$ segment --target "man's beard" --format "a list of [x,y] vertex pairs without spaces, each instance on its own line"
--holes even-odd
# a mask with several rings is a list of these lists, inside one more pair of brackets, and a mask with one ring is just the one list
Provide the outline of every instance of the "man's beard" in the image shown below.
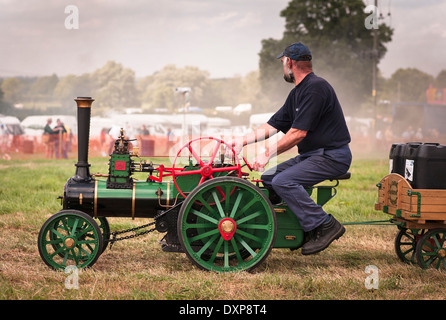
[[283,78],[284,78],[285,81],[290,83],[294,83],[295,78],[293,73],[291,72],[287,73],[289,74],[284,74]]

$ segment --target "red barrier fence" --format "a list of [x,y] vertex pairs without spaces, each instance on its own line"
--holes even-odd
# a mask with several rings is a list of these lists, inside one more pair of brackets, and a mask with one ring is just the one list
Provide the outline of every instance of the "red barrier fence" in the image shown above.
[[[65,138],[61,140],[57,138],[50,140],[46,137],[42,135],[36,136],[30,136],[22,135],[16,136],[10,135],[8,136],[2,136],[0,142],[0,158],[8,160],[13,158],[18,159],[22,158],[49,159],[67,158],[72,159],[77,159],[77,137]],[[148,135],[144,136],[138,135],[137,140],[132,142],[134,146],[139,148],[139,154],[143,157],[165,157],[169,156],[174,157],[181,147],[190,140],[197,137],[188,137],[184,139],[180,137],[175,137],[174,141],[168,141],[167,136],[160,136]],[[357,136],[352,138],[351,147],[353,154],[360,156],[381,155],[386,156],[390,149],[391,143],[402,143],[411,142],[396,138],[390,141],[385,140],[379,141],[366,136]],[[97,137],[90,138],[89,147],[89,157],[107,157],[113,150],[114,140],[108,137],[104,140]],[[446,137],[439,137],[432,141],[418,141],[421,142],[436,142],[442,144],[446,144]],[[226,141],[227,137],[215,137]],[[290,153],[296,152],[293,148]]]

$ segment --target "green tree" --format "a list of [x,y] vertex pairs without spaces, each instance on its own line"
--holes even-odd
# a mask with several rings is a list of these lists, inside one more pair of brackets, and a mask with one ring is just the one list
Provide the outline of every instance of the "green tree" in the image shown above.
[[268,101],[262,91],[260,85],[259,70],[248,73],[244,76],[239,76],[228,78],[210,79],[209,83],[206,87],[202,101],[200,106],[204,106],[212,110],[217,106],[235,106],[241,103],[249,103],[253,105],[253,112],[267,112]]
[[426,91],[434,81],[434,77],[415,68],[408,68],[404,69],[400,68],[394,72],[387,82],[387,87],[389,100],[399,102],[426,102]]
[[377,30],[378,37],[377,52],[373,53],[373,31],[365,28],[365,20],[369,14],[364,13],[365,5],[362,0],[332,0],[328,1],[314,0],[292,0],[280,15],[285,18],[285,29],[282,40],[268,39],[262,41],[262,49],[260,53],[260,73],[263,91],[271,98],[284,100],[284,96],[291,88],[284,83],[280,83],[283,73],[281,66],[275,57],[288,45],[295,42],[302,42],[310,48],[313,58],[313,68],[316,74],[325,78],[331,83],[337,92],[339,98],[345,109],[356,110],[366,96],[372,94],[372,58],[375,53],[378,61],[383,57],[387,50],[385,46],[391,39],[393,30],[382,22]]
[[435,80],[435,86],[436,88],[441,89],[446,88],[446,70],[441,70],[439,74],[437,76]]
[[70,74],[60,79],[55,88],[53,95],[55,100],[58,101],[63,108],[73,108],[73,113],[76,109],[74,99],[79,96],[93,96],[92,91],[92,86],[90,76],[89,74],[84,74],[79,76]]
[[32,84],[29,91],[29,94],[33,101],[45,101],[52,100],[54,90],[58,83],[59,79],[56,74],[49,76],[43,76],[36,79]]
[[248,103],[252,104],[253,108],[253,113],[271,112],[271,108],[277,108],[277,106],[272,106],[269,100],[265,95],[261,87],[260,77],[260,73],[258,70],[249,73],[240,79],[238,87],[233,88],[232,92],[238,92],[237,99],[238,99],[234,105],[241,103]]
[[203,98],[203,104],[211,108],[215,108],[217,106],[234,106],[238,104],[243,100],[242,95],[243,79],[240,77],[234,77],[230,78],[226,78],[212,79],[206,89],[205,94]]
[[1,83],[4,82],[0,80],[0,114],[8,114],[10,113],[12,108],[10,104],[5,101],[4,102],[3,96],[4,98],[4,94],[1,88]]
[[142,93],[142,100],[148,107],[148,109],[162,108],[166,108],[171,112],[184,105],[184,100],[183,96],[179,94],[175,94],[176,87],[187,87],[191,88],[189,99],[192,106],[200,106],[206,91],[209,85],[209,73],[192,66],[187,66],[183,68],[178,68],[172,64],[167,66],[152,75],[140,80],[139,87]]
[[103,67],[96,70],[90,75],[90,79],[92,95],[96,101],[97,110],[104,112],[110,109],[118,110],[122,110],[125,108],[136,107],[140,107],[139,95],[136,84],[135,74],[133,70],[124,67],[120,64],[113,61],[108,61]]
[[2,81],[1,85],[1,89],[4,95],[4,99],[8,102],[13,104],[21,102],[23,102],[24,97],[23,90],[23,86],[22,82],[18,79],[13,77],[14,78],[8,78]]

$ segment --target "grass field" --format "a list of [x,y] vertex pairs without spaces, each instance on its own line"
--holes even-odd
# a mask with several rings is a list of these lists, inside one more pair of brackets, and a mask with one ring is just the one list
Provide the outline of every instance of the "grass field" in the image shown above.
[[[347,300],[442,299],[446,297],[446,273],[434,269],[424,270],[417,266],[404,264],[397,257],[394,251],[394,239],[398,229],[394,226],[348,225],[345,235],[320,254],[309,256],[301,255],[300,250],[274,249],[263,264],[250,273],[217,274],[199,270],[191,264],[184,254],[162,252],[158,242],[163,236],[155,232],[145,236],[116,243],[111,250],[106,250],[91,269],[79,271],[79,289],[66,289],[65,284],[68,274],[51,270],[41,261],[36,244],[40,228],[47,218],[61,209],[60,202],[57,198],[61,194],[66,180],[74,174],[74,160],[23,160],[5,161],[1,160],[0,168],[0,299],[7,300],[35,299],[50,300],[154,299],[159,300],[288,300],[304,299],[325,300]],[[374,210],[374,204],[377,199],[376,183],[388,172],[388,160],[361,160],[355,160],[351,167],[352,179],[340,183],[337,196],[324,208],[342,222],[352,222],[374,220],[384,220],[391,217]],[[368,290],[364,284],[368,275],[364,269],[371,264],[378,268],[379,289]],[[147,223],[147,219],[109,219],[113,231]],[[90,159],[92,165],[91,172],[107,173],[107,159]]]

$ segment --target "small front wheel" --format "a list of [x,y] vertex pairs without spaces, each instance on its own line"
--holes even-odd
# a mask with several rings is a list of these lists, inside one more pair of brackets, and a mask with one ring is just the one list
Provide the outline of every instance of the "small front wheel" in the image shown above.
[[97,219],[99,223],[98,224],[103,236],[103,244],[102,253],[105,251],[109,243],[110,237],[110,226],[108,221],[106,217],[98,217]]
[[103,251],[103,237],[100,228],[93,218],[83,212],[75,210],[62,210],[55,214],[46,221],[39,232],[38,241],[38,247],[39,253],[43,261],[50,267],[57,270],[64,270],[68,265],[73,265],[79,268],[85,268],[94,264]]

